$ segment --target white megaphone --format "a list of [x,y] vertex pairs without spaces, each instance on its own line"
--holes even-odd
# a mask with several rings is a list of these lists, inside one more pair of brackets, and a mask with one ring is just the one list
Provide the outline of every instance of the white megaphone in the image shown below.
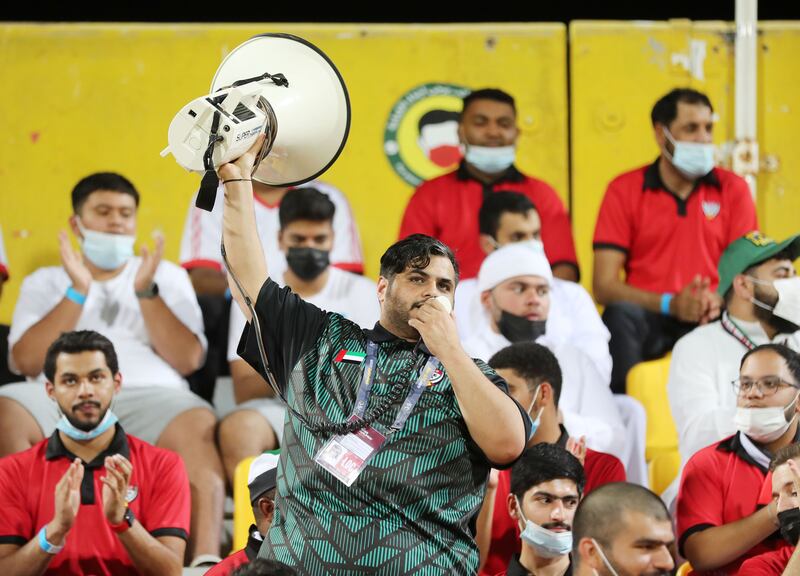
[[216,168],[243,155],[262,132],[267,136],[255,164],[252,178],[264,184],[279,187],[297,185],[316,178],[330,167],[342,151],[348,136],[350,124],[350,103],[345,83],[332,61],[318,48],[304,39],[288,34],[264,34],[252,38],[237,47],[223,60],[212,81],[211,94],[197,98],[182,108],[171,122],[168,133],[168,146],[160,155],[172,154],[180,165],[190,171],[205,174],[196,203],[198,207],[209,210],[213,207],[218,182]]

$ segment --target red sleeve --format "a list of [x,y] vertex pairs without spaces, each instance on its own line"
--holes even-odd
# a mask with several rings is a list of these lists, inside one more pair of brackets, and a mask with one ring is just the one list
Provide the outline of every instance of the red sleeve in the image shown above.
[[28,509],[25,496],[25,488],[28,484],[28,480],[23,472],[27,467],[21,464],[19,458],[13,456],[0,459],[0,508],[3,512],[0,516],[0,544],[16,544],[23,547],[35,534],[34,520],[32,511]]
[[773,499],[772,492],[772,473],[768,472],[765,478],[759,497],[757,504],[759,506],[765,506],[769,504]]
[[142,523],[149,533],[155,537],[167,535],[188,538],[190,523],[191,506],[189,481],[183,461],[177,454],[161,449],[157,449],[160,453],[152,467],[152,477],[147,480],[153,482],[146,510],[142,510],[143,516]]
[[551,266],[562,263],[568,263],[577,266],[578,264],[569,215],[563,203],[553,188],[544,182],[537,181],[536,195],[531,199],[536,206],[542,223],[541,233],[546,255]]
[[676,519],[679,547],[679,551],[683,556],[683,546],[686,538],[693,533],[709,527],[716,527],[724,524],[723,511],[724,507],[723,496],[723,491],[719,485],[719,472],[712,457],[717,445],[713,445],[700,451],[690,458],[683,472],[677,502]]
[[217,564],[211,567],[205,574],[205,576],[229,576],[239,567],[248,563],[247,557],[243,549],[230,555]]
[[412,234],[419,233],[438,238],[440,233],[440,227],[437,221],[437,214],[434,200],[435,190],[431,188],[431,182],[426,182],[419,187],[412,196],[407,205],[402,219],[399,235],[400,240]]
[[743,562],[737,574],[740,576],[778,576],[783,573],[795,548],[787,545],[778,550],[764,553],[749,559]]
[[728,234],[728,242],[729,244],[739,238],[751,231],[758,230],[758,224],[756,210],[749,187],[744,179],[734,174],[729,174],[730,181],[725,192],[730,195],[731,209],[730,213],[731,217]]
[[619,178],[610,183],[602,202],[597,218],[593,242],[594,249],[609,248],[616,248],[626,252],[630,249],[632,240],[632,223],[629,202],[626,202],[625,189]]
[[616,457],[612,455],[587,449],[585,461],[586,485],[584,490],[584,494],[588,494],[593,490],[605,484],[616,482],[626,482],[626,473],[622,462]]

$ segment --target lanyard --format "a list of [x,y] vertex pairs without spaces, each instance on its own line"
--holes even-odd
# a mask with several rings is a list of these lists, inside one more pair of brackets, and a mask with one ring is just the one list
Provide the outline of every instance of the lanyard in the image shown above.
[[[425,388],[440,365],[440,361],[431,355],[427,361],[414,384],[405,399],[391,427],[393,433],[402,429]],[[357,393],[353,415],[361,419],[364,415],[374,382],[378,345],[369,339],[367,345],[367,352],[364,369]]]
[[756,345],[741,329],[726,312],[722,314],[721,323],[723,329],[736,339],[749,350],[755,349]]

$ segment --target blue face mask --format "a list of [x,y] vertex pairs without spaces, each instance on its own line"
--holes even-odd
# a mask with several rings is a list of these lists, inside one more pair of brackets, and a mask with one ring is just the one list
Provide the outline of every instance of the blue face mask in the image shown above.
[[101,421],[94,429],[87,431],[82,430],[76,427],[67,419],[66,415],[62,415],[56,426],[57,429],[65,434],[72,439],[78,441],[87,441],[96,438],[102,434],[117,423],[118,419],[114,413],[109,408]]
[[665,126],[664,133],[667,138],[674,146],[674,151],[671,156],[665,149],[665,156],[682,174],[690,179],[696,179],[706,175],[712,170],[715,164],[714,159],[714,145],[710,144],[676,141]]
[[492,147],[476,146],[467,144],[466,149],[465,158],[466,162],[483,172],[487,174],[496,174],[504,171],[512,165],[515,159],[515,146]]
[[538,555],[545,558],[555,558],[571,553],[573,540],[571,531],[555,532],[542,527],[529,520],[525,519],[519,500],[514,496],[520,517],[525,521],[525,526],[521,533],[521,537],[522,541],[534,548]]
[[134,254],[133,248],[135,240],[135,236],[99,232],[86,229],[78,223],[78,227],[83,237],[81,244],[82,253],[97,267],[104,270],[116,270],[127,262]]
[[[543,410],[543,406],[538,412],[536,417],[532,420],[531,429],[528,440],[532,439],[538,429],[540,425],[541,417]],[[530,418],[530,413],[538,397],[540,389],[539,385],[536,390],[532,401],[527,410],[528,417]]]

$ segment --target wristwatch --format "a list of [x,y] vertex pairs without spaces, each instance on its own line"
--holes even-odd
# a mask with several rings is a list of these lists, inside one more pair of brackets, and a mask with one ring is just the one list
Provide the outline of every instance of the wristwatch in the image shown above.
[[158,286],[156,282],[152,282],[149,287],[142,291],[136,291],[135,294],[137,298],[150,299],[154,298],[159,295],[159,291]]
[[122,533],[126,531],[133,526],[134,520],[135,522],[135,517],[130,507],[127,507],[123,516],[122,521],[118,524],[110,524],[110,527],[113,532],[118,534]]

